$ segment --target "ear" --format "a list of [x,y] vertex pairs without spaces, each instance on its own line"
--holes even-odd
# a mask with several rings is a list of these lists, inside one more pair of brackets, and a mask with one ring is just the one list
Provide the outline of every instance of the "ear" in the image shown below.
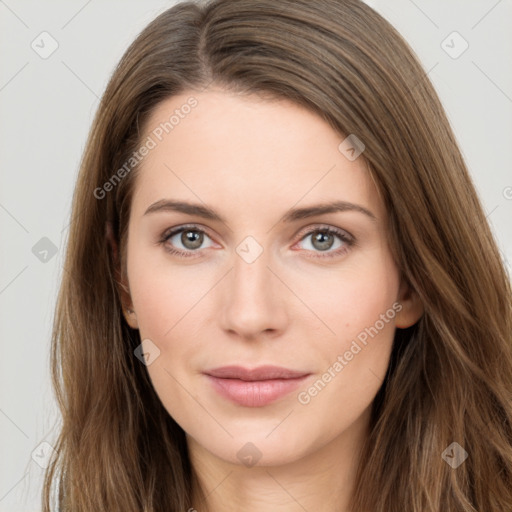
[[402,279],[397,300],[402,307],[397,313],[395,317],[395,325],[399,328],[406,328],[412,326],[420,319],[424,312],[424,307],[418,295],[406,281]]
[[120,269],[119,250],[118,244],[113,232],[113,227],[111,222],[107,220],[105,227],[105,236],[111,250],[112,261],[113,261],[116,285],[118,291],[121,299],[124,317],[129,326],[134,329],[138,329],[138,324],[130,294],[128,283],[124,278]]

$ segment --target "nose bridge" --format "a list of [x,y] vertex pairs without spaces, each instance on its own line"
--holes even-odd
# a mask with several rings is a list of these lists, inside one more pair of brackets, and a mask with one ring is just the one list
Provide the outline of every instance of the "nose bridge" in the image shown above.
[[265,249],[254,237],[247,237],[236,247],[233,262],[233,271],[229,280],[228,289],[223,307],[224,328],[236,332],[241,335],[249,337],[255,336],[262,331],[283,329],[285,314],[280,296],[279,286],[276,286],[275,277],[268,267],[272,267],[270,251]]
[[234,269],[232,287],[233,297],[263,308],[270,298],[272,286],[271,280],[272,274],[267,267],[271,265],[270,251],[264,247],[253,236],[248,236],[235,248]]
[[237,293],[243,296],[249,296],[259,300],[261,295],[265,296],[270,287],[269,281],[272,275],[267,267],[271,264],[269,256],[269,251],[264,251],[262,245],[260,250],[249,242],[242,242],[236,249],[236,255],[234,260],[233,287],[233,293]]

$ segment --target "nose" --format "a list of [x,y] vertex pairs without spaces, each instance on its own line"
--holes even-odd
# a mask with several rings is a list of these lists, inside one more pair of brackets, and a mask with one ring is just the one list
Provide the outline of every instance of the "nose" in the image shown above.
[[287,326],[288,318],[286,305],[287,299],[286,293],[290,294],[286,287],[276,275],[270,256],[264,251],[255,261],[249,262],[245,260],[236,253],[234,254],[233,269],[226,277],[227,282],[222,288],[223,298],[222,296],[220,318],[222,328],[232,336],[236,335],[240,338],[253,340],[263,337],[275,337],[284,332]]

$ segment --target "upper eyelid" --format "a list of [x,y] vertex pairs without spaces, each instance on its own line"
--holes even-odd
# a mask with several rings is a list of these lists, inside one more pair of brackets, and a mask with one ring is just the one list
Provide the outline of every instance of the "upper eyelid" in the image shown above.
[[213,239],[213,238],[209,233],[209,229],[201,225],[197,224],[185,224],[165,230],[162,235],[162,238],[168,238],[177,234],[183,231],[190,230],[195,230],[203,232]]
[[342,228],[337,227],[325,224],[317,224],[315,225],[306,227],[302,230],[299,231],[297,236],[303,235],[305,236],[310,234],[315,231],[320,231],[325,230],[333,232],[339,236],[341,235],[345,235],[352,240],[356,239],[351,233],[346,230]]

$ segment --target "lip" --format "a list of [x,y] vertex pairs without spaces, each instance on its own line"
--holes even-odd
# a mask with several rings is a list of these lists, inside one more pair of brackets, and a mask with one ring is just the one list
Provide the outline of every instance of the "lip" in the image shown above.
[[292,370],[286,368],[268,365],[250,369],[235,365],[217,368],[204,372],[214,389],[222,396],[240,405],[248,407],[261,407],[276,401],[299,387],[310,373]]

